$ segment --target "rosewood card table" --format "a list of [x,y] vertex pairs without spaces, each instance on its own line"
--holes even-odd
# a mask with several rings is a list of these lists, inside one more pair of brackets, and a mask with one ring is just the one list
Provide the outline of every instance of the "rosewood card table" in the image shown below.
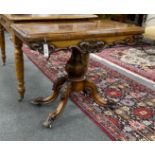
[[22,51],[22,43],[26,44],[31,48],[38,51],[43,52],[43,47],[45,44],[45,39],[48,44],[48,49],[51,55],[54,52],[59,52],[60,50],[71,51],[71,56],[67,63],[65,67],[66,73],[67,71],[67,76],[58,78],[55,82],[50,96],[43,98],[37,98],[32,101],[33,104],[38,105],[46,105],[50,103],[60,94],[60,102],[57,107],[55,111],[50,113],[47,118],[43,124],[46,127],[52,127],[53,122],[62,112],[67,102],[70,93],[76,91],[76,92],[85,91],[89,89],[94,100],[98,104],[102,106],[107,105],[107,99],[101,98],[94,83],[88,79],[87,79],[85,75],[87,71],[89,60],[89,53],[99,52],[103,49],[113,45],[119,42],[127,42],[132,43],[135,35],[140,35],[144,32],[143,28],[133,25],[105,20],[93,20],[91,21],[74,21],[51,23],[53,22],[43,23],[34,23],[16,24],[12,24],[12,28],[14,33],[14,38],[16,66],[18,83],[18,88],[22,93],[24,90],[23,62]]

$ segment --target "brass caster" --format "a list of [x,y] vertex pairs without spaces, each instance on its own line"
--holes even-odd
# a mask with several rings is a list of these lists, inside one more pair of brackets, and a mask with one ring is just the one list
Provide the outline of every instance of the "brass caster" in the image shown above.
[[47,128],[51,128],[49,129],[53,128],[53,124],[54,120],[49,120],[51,121],[46,121],[43,123],[43,127]]
[[43,123],[43,127],[47,128],[51,128],[49,129],[53,128],[54,118],[50,118],[50,115]]
[[49,124],[49,125],[50,130],[53,126],[53,124]]

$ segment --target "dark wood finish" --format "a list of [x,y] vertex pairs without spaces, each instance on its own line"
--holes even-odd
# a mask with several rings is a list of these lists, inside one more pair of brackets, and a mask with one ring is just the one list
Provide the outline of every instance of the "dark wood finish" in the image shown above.
[[[69,95],[72,91],[80,92],[81,91],[86,91],[87,89],[91,90],[92,97],[96,103],[102,106],[107,105],[107,100],[100,97],[97,91],[95,84],[88,79],[87,79],[85,75],[87,71],[89,59],[89,53],[94,52],[92,51],[98,52],[107,45],[119,40],[126,39],[131,39],[135,35],[139,35],[144,32],[143,28],[133,25],[125,24],[116,22],[96,20],[92,21],[71,22],[43,23],[35,23],[17,24],[13,24],[12,27],[16,36],[23,42],[30,46],[35,43],[39,42],[44,43],[45,39],[53,48],[53,52],[57,52],[62,48],[64,50],[68,50],[72,53],[70,58],[66,65],[65,69],[68,75],[64,77],[59,78],[55,83],[51,94],[49,97],[33,99],[32,104],[39,104],[44,105],[48,104],[55,99],[60,92],[60,101],[55,111],[50,113],[47,118],[43,124],[46,127],[52,127],[54,121],[62,112],[67,102]],[[20,53],[22,51],[18,48],[15,49],[19,51],[16,53]],[[22,57],[18,57],[19,60],[22,64]],[[15,42],[20,45],[20,42]]]

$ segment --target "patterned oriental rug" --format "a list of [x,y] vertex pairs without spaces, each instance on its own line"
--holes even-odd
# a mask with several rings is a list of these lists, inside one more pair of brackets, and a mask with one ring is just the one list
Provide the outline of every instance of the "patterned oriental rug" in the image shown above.
[[145,46],[144,49],[146,50],[142,50],[140,47],[134,48],[136,47],[124,47],[112,48],[104,51],[98,54],[97,55],[109,61],[122,67],[138,74],[155,82],[155,47],[151,46]]
[[[109,105],[102,107],[96,104],[89,95],[85,96],[82,92],[80,93],[72,93],[70,97],[73,102],[103,131],[113,140],[124,141],[138,141],[155,140],[155,92],[150,89],[145,87],[130,79],[93,60],[91,60],[87,75],[88,78],[95,82],[101,95],[109,100]],[[64,67],[71,53],[61,52],[57,53],[53,53],[48,61],[40,54],[38,52],[30,50],[28,47],[23,47],[23,50],[26,55],[52,82],[59,76],[66,74]]]

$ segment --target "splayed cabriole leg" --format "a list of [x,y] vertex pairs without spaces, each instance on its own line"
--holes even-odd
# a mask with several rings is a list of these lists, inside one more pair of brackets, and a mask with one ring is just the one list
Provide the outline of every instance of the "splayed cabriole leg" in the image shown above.
[[60,96],[60,101],[57,107],[54,112],[50,112],[46,120],[44,121],[43,126],[49,128],[47,127],[51,128],[53,125],[54,120],[58,118],[63,111],[67,103],[68,98],[71,91],[71,84],[70,82],[66,82],[61,89]]
[[0,25],[0,42],[1,52],[2,64],[5,65],[6,60],[5,47],[5,39],[3,27],[4,26]]
[[50,96],[44,98],[40,97],[37,98],[31,101],[32,104],[37,105],[46,105],[50,103],[55,100],[58,95],[59,95],[59,91],[62,85],[66,82],[67,78],[68,77],[60,77],[62,78],[58,78],[54,84],[53,87],[52,92]]

